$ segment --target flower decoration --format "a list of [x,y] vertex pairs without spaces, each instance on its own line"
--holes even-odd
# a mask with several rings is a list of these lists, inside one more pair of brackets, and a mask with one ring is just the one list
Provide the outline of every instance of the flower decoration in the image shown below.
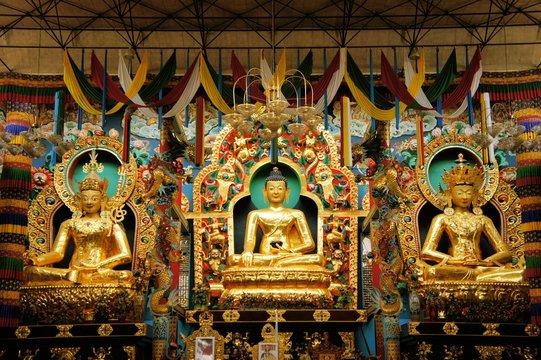
[[33,168],[32,171],[32,179],[34,187],[44,188],[45,187],[53,183],[53,175],[50,171],[45,168],[41,167],[43,168]]
[[119,131],[113,128],[109,130],[109,136],[114,139],[117,140],[119,139],[120,135]]
[[139,167],[138,168],[138,178],[144,181],[148,181],[150,179],[151,175],[151,171],[148,165],[144,165]]

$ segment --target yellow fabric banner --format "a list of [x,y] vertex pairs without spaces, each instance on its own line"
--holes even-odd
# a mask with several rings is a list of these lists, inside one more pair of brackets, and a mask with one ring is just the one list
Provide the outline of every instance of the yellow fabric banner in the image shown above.
[[[371,102],[369,98],[358,88],[354,84],[347,71],[344,76],[347,84],[354,97],[364,111],[370,116],[381,121],[390,121],[396,118],[395,107],[386,110],[378,108],[375,104]],[[417,64],[418,66],[418,71],[414,76],[408,88],[408,92],[414,97],[416,96],[425,80],[425,59],[423,50]],[[402,114],[408,106],[400,101],[399,108],[399,113]]]
[[[103,113],[94,107],[92,105],[86,97],[77,80],[69,58],[68,52],[64,51],[64,81],[70,93],[79,106],[87,113],[95,115],[100,115]],[[148,66],[148,53],[145,51],[140,65],[135,76],[134,80],[126,93],[126,97],[130,98],[137,94],[142,87],[147,76]],[[116,112],[125,104],[119,101],[113,108],[106,112],[107,116]]]
[[211,75],[206,63],[204,56],[203,57],[201,53],[200,58],[200,72],[201,82],[210,100],[214,106],[219,109],[222,113],[227,114],[234,113],[230,106],[225,102],[217,88]]

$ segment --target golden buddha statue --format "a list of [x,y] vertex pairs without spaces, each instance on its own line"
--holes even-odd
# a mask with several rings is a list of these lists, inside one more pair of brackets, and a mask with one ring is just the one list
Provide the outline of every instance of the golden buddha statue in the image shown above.
[[[323,306],[322,301],[327,303],[333,300],[329,290],[332,272],[324,266],[326,261],[321,250],[313,254],[316,246],[303,211],[285,207],[290,191],[287,185],[287,180],[275,166],[265,181],[263,192],[264,198],[269,203],[269,207],[251,211],[247,217],[243,248],[241,254],[230,254],[227,259],[227,265],[222,272],[223,290],[220,300],[234,307],[251,306],[245,304],[256,304],[280,302],[280,304],[290,303],[295,306],[314,307]],[[256,248],[258,230],[262,232],[259,249]]]
[[[97,162],[97,155],[93,150],[90,162],[83,167],[83,171],[88,174],[82,182],[78,183],[79,191],[75,196],[75,200],[81,210],[74,212],[73,217],[62,222],[55,239],[50,252],[25,259],[28,266],[24,269],[25,281],[33,285],[42,284],[60,285],[64,284],[125,283],[131,283],[134,278],[130,270],[113,270],[116,266],[132,262],[132,256],[129,243],[125,232],[121,224],[113,219],[107,205],[108,199],[106,193],[107,181],[100,178],[96,173],[103,171],[103,165]],[[65,258],[68,245],[72,239],[74,243],[74,250],[68,268],[56,268],[47,266],[60,262]]]
[[[484,215],[479,207],[475,207],[470,211],[472,204],[476,204],[480,189],[484,182],[484,173],[482,168],[468,166],[460,153],[456,168],[452,167],[449,172],[445,171],[441,179],[447,187],[444,193],[447,201],[447,208],[433,219],[421,251],[421,259],[432,263],[425,268],[424,280],[464,280],[486,282],[519,282],[523,280],[523,267],[513,263],[513,255],[499,233],[491,219]],[[481,247],[481,237],[484,233],[495,254],[483,258]],[[449,240],[449,248],[448,253],[440,252],[438,247],[444,231],[447,235]]]
[[[279,267],[301,265],[315,265],[322,266],[326,263],[322,254],[307,254],[315,250],[315,243],[313,239],[304,213],[300,210],[284,207],[284,202],[288,199],[290,191],[287,185],[287,180],[275,166],[266,179],[263,191],[265,202],[269,202],[269,208],[254,210],[248,214],[247,223],[242,254],[231,255],[228,259],[228,266],[238,265],[242,267],[263,266]],[[263,234],[260,244],[259,253],[255,253],[256,237],[259,228]]]

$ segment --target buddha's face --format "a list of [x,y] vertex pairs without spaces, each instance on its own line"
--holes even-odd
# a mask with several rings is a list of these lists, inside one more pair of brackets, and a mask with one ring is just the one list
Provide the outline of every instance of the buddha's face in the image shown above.
[[99,212],[101,208],[102,194],[99,190],[85,190],[81,192],[80,200],[81,199],[82,210],[88,214],[91,214]]
[[458,207],[465,208],[469,208],[472,203],[474,195],[474,191],[473,186],[469,185],[455,185],[452,190],[451,197],[453,205]]
[[288,191],[287,184],[283,181],[267,181],[264,192],[268,199],[270,203],[283,203],[287,195]]

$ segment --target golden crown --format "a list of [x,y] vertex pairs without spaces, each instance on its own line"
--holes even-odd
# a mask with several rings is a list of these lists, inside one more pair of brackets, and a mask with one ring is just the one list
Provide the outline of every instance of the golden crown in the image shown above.
[[447,185],[447,189],[451,189],[453,187],[457,185],[469,185],[473,186],[476,190],[480,189],[483,184],[485,179],[485,175],[484,171],[481,167],[475,166],[469,166],[464,158],[462,153],[460,153],[455,161],[458,165],[456,167],[452,167],[449,171],[445,170],[442,179],[443,183]]
[[90,161],[83,165],[83,172],[88,174],[83,180],[83,181],[78,183],[79,191],[94,190],[103,192],[106,186],[107,182],[101,179],[97,174],[103,172],[104,168],[103,164],[97,162],[97,154],[95,150],[92,150],[90,157]]

